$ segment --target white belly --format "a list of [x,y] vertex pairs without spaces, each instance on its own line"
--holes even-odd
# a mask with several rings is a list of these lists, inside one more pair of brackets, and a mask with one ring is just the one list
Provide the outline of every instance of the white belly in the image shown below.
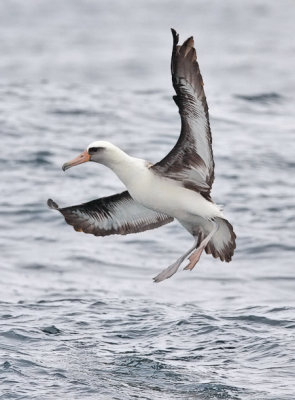
[[190,219],[194,214],[205,218],[211,218],[217,216],[222,217],[222,213],[217,206],[217,205],[206,200],[203,196],[196,192],[183,187],[176,181],[158,176],[147,170],[145,174],[138,180],[127,187],[131,195],[134,199],[148,208],[165,213],[179,220],[185,221]]

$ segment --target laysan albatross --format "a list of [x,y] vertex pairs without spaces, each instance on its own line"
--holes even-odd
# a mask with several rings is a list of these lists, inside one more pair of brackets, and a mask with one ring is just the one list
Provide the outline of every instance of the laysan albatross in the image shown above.
[[114,145],[105,141],[96,141],[90,144],[84,152],[62,167],[64,171],[71,167],[90,160],[107,166],[116,174],[126,187],[127,191],[78,205],[61,208],[52,200],[48,199],[48,206],[61,212],[67,223],[73,226],[76,231],[90,233],[96,236],[119,234],[123,235],[153,229],[171,222],[175,218],[194,238],[194,245],[171,265],[156,276],[153,281],[159,282],[172,276],[178,269],[185,258],[189,256],[189,264],[183,269],[192,270],[199,260],[203,250],[222,261],[230,262],[234,252],[236,236],[230,223],[225,219],[221,209],[211,200],[210,193],[214,178],[214,165],[208,109],[202,78],[197,60],[193,37],[188,38],[182,45],[178,45],[179,36],[173,28],[173,46],[171,64],[172,81],[176,94],[173,98],[179,109],[181,120],[181,131],[176,145],[163,159],[155,164],[130,156]]

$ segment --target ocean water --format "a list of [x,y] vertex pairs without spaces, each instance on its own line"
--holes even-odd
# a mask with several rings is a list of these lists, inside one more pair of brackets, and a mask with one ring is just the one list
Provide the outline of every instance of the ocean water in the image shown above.
[[[292,0],[274,1],[153,1],[5,0],[0,3],[0,167],[0,399],[107,399],[176,399],[293,400],[295,395],[295,203],[294,77],[295,55],[295,6]],[[109,140],[133,155],[157,162],[171,149],[178,137],[180,122],[174,102],[169,68],[172,40],[169,27],[177,29],[182,40],[194,35],[210,111],[216,169],[213,197],[224,209],[237,234],[237,248],[232,263],[226,264],[204,254],[194,271],[180,271],[173,278],[156,285],[151,279],[193,244],[191,237],[175,222],[156,230],[135,235],[100,238],[75,232],[60,215],[47,208],[46,201],[50,196],[61,205],[72,205],[124,190],[119,180],[105,167],[91,163],[63,172],[60,166],[81,152],[93,140]]]

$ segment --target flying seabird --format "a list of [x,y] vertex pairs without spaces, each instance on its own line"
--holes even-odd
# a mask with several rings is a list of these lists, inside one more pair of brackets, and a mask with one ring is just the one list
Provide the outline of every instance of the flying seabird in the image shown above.
[[126,186],[127,191],[78,205],[61,208],[52,200],[48,199],[48,206],[61,212],[67,223],[73,226],[76,231],[90,233],[96,236],[119,234],[123,235],[153,229],[171,222],[175,218],[194,238],[194,245],[171,265],[156,276],[153,281],[158,282],[173,276],[187,256],[190,261],[184,270],[192,270],[199,260],[203,250],[222,261],[230,262],[236,246],[235,241],[236,236],[232,226],[211,198],[210,193],[214,179],[214,163],[208,109],[202,78],[197,60],[193,37],[188,38],[182,45],[178,45],[179,36],[173,28],[173,47],[171,63],[172,81],[176,94],[173,98],[178,107],[181,119],[181,131],[177,142],[171,151],[160,161],[155,164],[130,156],[114,145],[105,141],[96,141],[90,144],[84,152],[71,161],[64,164],[62,168],[64,170],[88,161],[93,161],[109,167]]

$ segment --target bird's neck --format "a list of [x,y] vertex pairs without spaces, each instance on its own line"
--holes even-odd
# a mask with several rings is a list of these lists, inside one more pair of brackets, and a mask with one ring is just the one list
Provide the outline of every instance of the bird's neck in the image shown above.
[[105,160],[103,164],[112,170],[118,177],[127,188],[128,189],[133,185],[135,180],[138,179],[138,174],[140,169],[144,168],[144,160],[136,158],[130,156],[119,148],[115,148],[111,155]]

